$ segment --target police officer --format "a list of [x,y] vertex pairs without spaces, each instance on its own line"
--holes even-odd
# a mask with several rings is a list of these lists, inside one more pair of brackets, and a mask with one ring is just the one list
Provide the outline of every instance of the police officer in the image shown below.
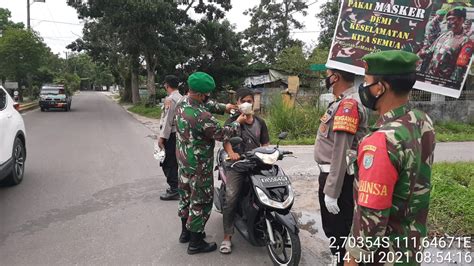
[[214,251],[217,247],[216,243],[205,243],[203,232],[211,211],[213,202],[213,164],[215,140],[227,141],[239,131],[240,125],[245,122],[245,115],[240,115],[235,121],[222,128],[219,123],[210,112],[221,113],[237,108],[232,104],[224,105],[209,101],[210,94],[215,88],[214,79],[208,74],[201,72],[195,72],[188,79],[189,92],[178,105],[176,110],[177,130],[177,155],[179,167],[179,193],[180,197],[179,208],[179,215],[182,221],[182,231],[179,241],[184,243],[189,241],[188,254]]
[[175,116],[176,104],[182,97],[178,90],[179,81],[177,77],[173,75],[165,76],[164,85],[168,95],[166,98],[164,103],[160,121],[160,132],[158,140],[158,144],[160,148],[165,150],[165,157],[161,166],[166,177],[169,187],[164,194],[160,196],[161,200],[179,200],[178,187],[178,165],[176,157],[176,129]]
[[431,187],[430,182],[435,144],[435,135],[432,121],[426,114],[408,106],[409,94],[416,81],[416,63],[420,57],[408,52],[395,50],[365,55],[362,59],[366,62],[365,83],[360,85],[359,92],[362,103],[367,107],[378,112],[380,116],[370,134],[360,142],[357,158],[357,172],[354,197],[356,205],[350,239],[363,240],[358,245],[350,244],[346,246],[351,259],[348,265],[356,265],[364,256],[372,258],[371,262],[379,262],[385,258],[395,255],[398,263],[409,265],[417,265],[415,255],[420,249],[421,239],[427,235],[426,223],[427,219]]
[[321,215],[324,232],[334,245],[331,249],[333,256],[337,256],[341,263],[345,252],[343,244],[343,237],[347,237],[350,231],[352,221],[354,204],[353,199],[353,172],[348,167],[348,155],[355,154],[358,142],[367,133],[367,112],[360,102],[357,90],[353,85],[356,75],[337,69],[327,69],[326,89],[332,88],[336,99],[329,104],[328,109],[320,120],[321,122],[316,139],[314,151],[314,158],[320,168],[319,183],[319,201],[321,209]]

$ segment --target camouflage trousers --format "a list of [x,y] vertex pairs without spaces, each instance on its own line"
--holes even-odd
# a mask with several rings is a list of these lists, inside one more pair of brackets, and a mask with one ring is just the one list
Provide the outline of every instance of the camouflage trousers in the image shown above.
[[191,174],[186,169],[180,168],[178,191],[180,196],[178,215],[183,219],[187,219],[187,228],[192,232],[203,232],[212,210],[214,186],[213,185],[213,177],[212,170],[208,171],[204,171],[198,174],[195,172]]

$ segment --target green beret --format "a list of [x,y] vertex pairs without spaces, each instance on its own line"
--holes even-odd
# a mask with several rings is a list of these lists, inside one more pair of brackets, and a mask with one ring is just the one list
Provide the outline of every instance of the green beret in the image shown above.
[[416,63],[420,59],[416,54],[409,52],[398,50],[389,50],[365,55],[362,59],[366,62],[366,70],[365,74],[372,75],[399,75],[408,74],[416,72]]
[[440,9],[436,11],[436,14],[441,16],[445,16],[447,14],[447,10],[443,9]]
[[215,82],[213,78],[209,74],[202,72],[195,72],[188,78],[187,82],[190,89],[191,90],[195,92],[203,93],[207,93],[212,92],[215,88]]

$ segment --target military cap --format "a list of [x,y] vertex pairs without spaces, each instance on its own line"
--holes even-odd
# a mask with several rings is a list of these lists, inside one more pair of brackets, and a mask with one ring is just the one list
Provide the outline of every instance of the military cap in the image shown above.
[[441,16],[445,16],[447,14],[447,10],[443,9],[440,9],[436,11],[436,14]]
[[212,92],[215,88],[215,82],[213,78],[209,74],[202,72],[196,72],[189,76],[189,77],[187,81],[189,87],[192,91],[200,93],[207,93]]
[[366,62],[366,74],[371,75],[400,75],[412,73],[416,72],[416,63],[420,58],[415,54],[410,52],[398,50],[388,50],[365,55],[362,59]]
[[453,8],[447,13],[447,16],[454,16],[464,18],[466,18],[466,8],[465,8],[461,6],[457,6]]

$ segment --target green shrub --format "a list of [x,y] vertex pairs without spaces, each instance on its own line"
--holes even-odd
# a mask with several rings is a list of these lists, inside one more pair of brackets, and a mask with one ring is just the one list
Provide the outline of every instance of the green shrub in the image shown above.
[[[281,132],[289,132],[288,142],[300,139],[312,139],[313,144],[319,125],[319,120],[321,116],[321,112],[318,111],[316,106],[309,104],[305,104],[302,106],[296,106],[293,108],[287,107],[283,102],[281,95],[275,95],[272,99],[266,118],[272,138],[272,142],[276,141],[276,137]],[[305,141],[306,144],[309,141]],[[288,144],[290,143],[284,142]]]
[[439,163],[434,165],[432,177],[432,186],[429,216],[429,222],[428,220],[430,234],[435,235],[466,236],[474,235],[474,162],[459,162],[457,163]]
[[435,123],[436,140],[440,142],[457,141],[474,141],[474,124],[468,124],[456,122],[445,122],[441,123]]
[[146,107],[145,104],[141,103],[128,108],[129,111],[145,117],[157,119],[160,119],[161,115],[161,109],[158,107]]

